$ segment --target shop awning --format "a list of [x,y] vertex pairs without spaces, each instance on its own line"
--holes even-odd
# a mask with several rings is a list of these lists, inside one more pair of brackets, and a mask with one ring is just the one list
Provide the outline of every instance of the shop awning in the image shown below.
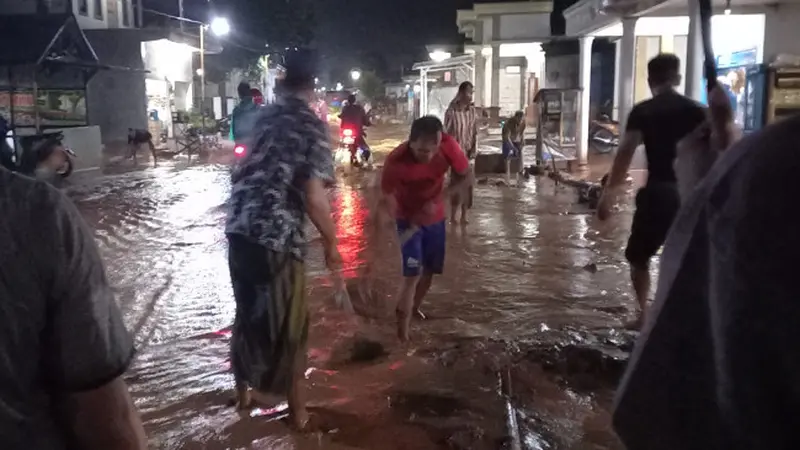
[[70,65],[78,64],[93,65],[98,63],[98,58],[73,15],[0,15],[0,38],[4,44],[0,46],[0,66],[40,65],[45,62],[53,62]]
[[415,63],[412,68],[414,70],[441,71],[473,65],[474,57],[471,55],[462,55],[453,57],[452,57],[442,61],[427,61]]

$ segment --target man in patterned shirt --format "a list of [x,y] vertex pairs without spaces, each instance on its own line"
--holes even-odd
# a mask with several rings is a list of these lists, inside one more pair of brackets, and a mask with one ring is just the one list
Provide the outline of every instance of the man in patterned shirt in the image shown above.
[[[473,102],[474,88],[472,82],[464,82],[459,85],[458,93],[447,109],[444,120],[444,131],[455,139],[466,154],[469,160],[473,160],[476,155],[477,133],[477,112]],[[461,209],[461,224],[468,224],[467,213],[468,209],[472,207],[473,195],[473,188],[470,186],[465,193],[455,193],[451,199],[451,223],[456,223],[457,211]]]
[[304,261],[307,243],[304,228],[307,214],[322,236],[327,266],[334,272],[341,264],[330,206],[325,188],[334,182],[334,169],[327,128],[309,106],[314,94],[314,66],[311,55],[302,50],[288,54],[285,59],[286,75],[281,83],[277,101],[259,111],[254,130],[254,146],[234,170],[226,231],[229,243],[229,264],[237,308],[231,344],[231,363],[236,383],[238,407],[247,408],[251,403],[248,387],[260,392],[287,395],[292,424],[302,430],[309,418],[300,386],[305,371],[306,343],[308,332],[308,314],[305,299],[305,280]]

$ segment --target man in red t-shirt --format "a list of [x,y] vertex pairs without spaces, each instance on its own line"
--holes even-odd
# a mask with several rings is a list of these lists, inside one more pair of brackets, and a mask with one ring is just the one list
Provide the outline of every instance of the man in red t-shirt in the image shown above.
[[[414,121],[412,125],[409,140],[392,151],[386,159],[381,181],[381,189],[390,210],[394,215],[401,238],[404,277],[397,307],[399,339],[407,342],[412,312],[424,318],[418,308],[431,285],[433,275],[443,273],[446,234],[444,197],[466,187],[469,183],[469,162],[455,139],[443,133],[443,126],[440,120],[433,116],[425,116]],[[453,181],[445,193],[445,176],[451,168],[454,175]]]

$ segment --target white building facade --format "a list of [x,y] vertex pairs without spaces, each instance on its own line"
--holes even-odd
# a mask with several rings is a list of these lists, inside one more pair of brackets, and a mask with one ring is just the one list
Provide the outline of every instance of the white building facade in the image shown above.
[[[580,87],[584,88],[579,115],[579,161],[585,163],[588,155],[589,102],[587,88],[591,83],[590,56],[592,42],[597,37],[617,38],[617,61],[614,115],[624,122],[633,105],[650,97],[646,71],[647,61],[661,52],[675,53],[681,60],[684,80],[680,88],[689,97],[705,102],[706,98],[703,70],[704,55],[700,30],[699,3],[695,0],[645,0],[633,2],[626,0],[582,0],[565,11],[567,34],[580,39]],[[800,3],[793,1],[740,0],[735,2],[712,0],[713,7],[712,28],[712,44],[723,81],[730,84],[734,94],[743,95],[745,66],[770,61],[780,54],[800,55]]]
[[545,60],[541,45],[550,39],[550,15],[552,8],[552,1],[531,1],[527,2],[489,3],[475,3],[471,10],[457,10],[457,24],[460,30],[469,40],[465,50],[474,57],[475,103],[480,107],[498,107],[501,116],[511,115],[516,111],[526,109],[537,89],[543,87],[545,76]]
[[[75,16],[81,29],[126,28],[133,28],[137,25],[134,16],[134,0],[71,0],[72,12]],[[69,13],[70,0],[0,0],[0,8],[3,14],[35,14],[39,5],[44,7],[46,13],[55,14],[62,14]]]

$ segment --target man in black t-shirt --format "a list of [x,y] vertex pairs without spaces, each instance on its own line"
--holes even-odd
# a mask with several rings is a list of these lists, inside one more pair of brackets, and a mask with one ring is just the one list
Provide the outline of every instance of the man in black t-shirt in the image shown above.
[[680,197],[673,165],[675,161],[677,143],[703,123],[706,118],[705,108],[698,103],[678,93],[674,88],[680,84],[679,60],[674,54],[660,54],[648,62],[648,81],[653,97],[636,105],[629,114],[625,131],[616,155],[609,178],[607,187],[598,205],[598,217],[602,220],[607,218],[619,187],[624,184],[636,147],[644,144],[648,167],[647,184],[636,194],[636,210],[625,255],[631,266],[631,279],[640,309],[640,316],[631,326],[639,328],[644,321],[647,300],[650,288],[649,262],[663,244],[673,220],[680,206]]

